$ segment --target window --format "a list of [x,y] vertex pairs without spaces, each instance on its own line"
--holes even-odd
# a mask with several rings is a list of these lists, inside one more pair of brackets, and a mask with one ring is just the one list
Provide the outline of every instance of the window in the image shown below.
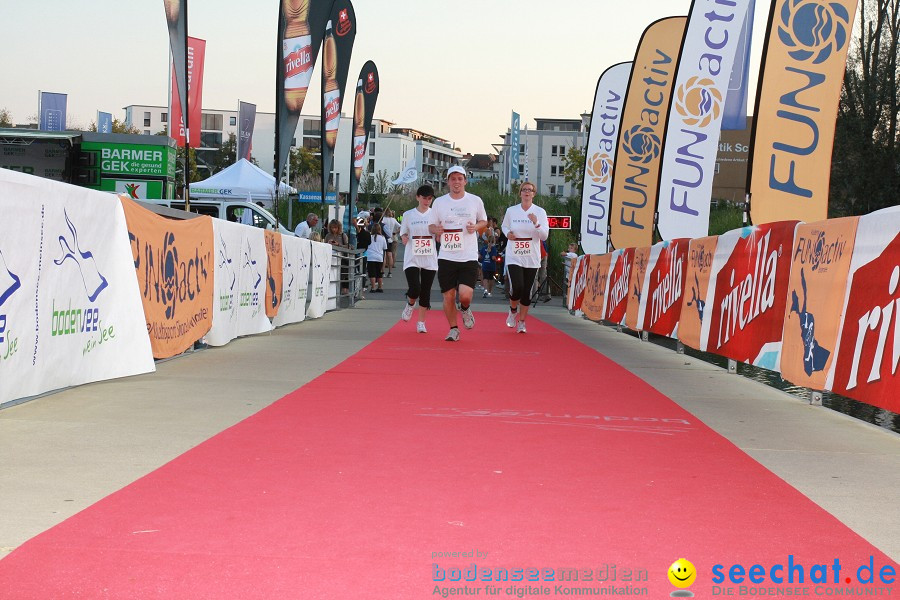
[[149,112],[144,112],[144,127],[150,127],[151,125],[151,113]]
[[145,135],[149,135],[152,133],[148,130],[144,130],[143,134]]
[[524,154],[525,152],[525,144],[519,144],[519,149],[520,153]]
[[371,158],[368,162],[368,171],[371,175],[375,173],[375,160]]
[[551,184],[549,185],[548,186],[548,191],[550,195],[556,195],[556,186],[552,184]]
[[555,165],[551,165],[551,176],[556,176],[557,174],[557,166]]
[[714,174],[719,174],[720,170],[720,163],[718,162],[715,163]]
[[305,119],[303,123],[303,135],[319,135],[321,128],[321,119]]
[[370,142],[369,145],[369,154],[374,156],[375,152],[375,144],[374,142]]
[[557,156],[558,154],[558,147],[557,145],[553,145],[551,148],[551,156]]
[[523,175],[524,175],[524,165],[522,164],[520,164],[518,170],[520,176]]
[[564,185],[561,185],[557,186],[557,195],[560,196],[560,197],[565,195],[565,191],[564,193],[565,186]]
[[205,132],[201,131],[201,141],[200,145],[204,148],[219,148],[222,144],[222,133],[218,132]]
[[303,140],[303,147],[309,149],[318,151],[321,147],[321,139],[317,137],[304,137]]
[[201,119],[201,130],[216,131],[223,131],[224,116],[220,114],[211,114],[203,113]]
[[162,112],[160,118],[161,122],[163,123],[167,123],[167,112]]
[[566,147],[564,146],[560,146],[559,149],[559,155],[561,156],[565,156],[566,152]]
[[232,126],[236,126],[237,118],[236,116],[230,116],[229,119],[229,125]]

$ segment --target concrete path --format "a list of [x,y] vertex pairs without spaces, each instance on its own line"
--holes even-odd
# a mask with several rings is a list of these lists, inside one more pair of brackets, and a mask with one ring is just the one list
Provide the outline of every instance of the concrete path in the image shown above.
[[[268,334],[239,339],[222,348],[212,348],[157,364],[157,373],[78,387],[0,411],[0,559],[28,539],[47,529],[289,393],[368,344],[398,321],[406,285],[401,270],[395,269],[393,278],[385,279],[385,294],[370,294],[355,308],[333,312],[320,319],[285,327]],[[677,402],[893,558],[900,562],[900,436],[821,407],[813,407],[787,394],[694,359],[567,314],[558,297],[551,302],[534,307],[532,314],[612,358]],[[428,317],[429,335],[444,336],[447,328],[436,289],[431,296],[436,309]],[[506,311],[502,291],[484,300],[478,291],[474,310]],[[385,383],[403,371],[400,364],[395,372],[384,372]]]

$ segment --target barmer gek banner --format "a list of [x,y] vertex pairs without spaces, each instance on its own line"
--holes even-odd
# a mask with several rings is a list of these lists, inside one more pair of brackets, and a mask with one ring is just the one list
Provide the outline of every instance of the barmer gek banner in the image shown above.
[[710,201],[725,99],[743,25],[751,0],[694,0],[690,14],[679,61],[663,149],[658,202],[658,230],[662,239],[703,237],[709,234]]
[[653,228],[659,179],[660,157],[663,137],[668,117],[670,96],[675,77],[675,68],[685,29],[686,17],[669,17],[653,22],[644,32],[636,51],[621,121],[612,178],[612,188],[610,204],[610,242],[614,248],[626,248],[651,245],[653,240]]
[[753,131],[748,160],[748,182],[751,222],[758,223],[795,219],[810,222],[827,218],[831,163],[838,108],[853,24],[858,4],[857,0],[836,0],[825,2],[806,0],[773,0],[765,49],[761,63]]
[[608,250],[609,204],[611,192],[612,174],[624,101],[633,63],[627,62],[611,66],[600,76],[595,93],[590,129],[585,156],[586,160],[582,183],[581,216],[581,247],[586,254],[605,254]]
[[357,26],[355,12],[350,0],[335,0],[326,29],[323,45],[322,80],[322,113],[323,117],[321,131],[322,175],[322,196],[326,196],[329,178],[333,169],[335,148],[338,136],[341,113]]
[[305,100],[334,0],[280,0],[277,45],[275,152],[276,156],[276,181],[280,181]]

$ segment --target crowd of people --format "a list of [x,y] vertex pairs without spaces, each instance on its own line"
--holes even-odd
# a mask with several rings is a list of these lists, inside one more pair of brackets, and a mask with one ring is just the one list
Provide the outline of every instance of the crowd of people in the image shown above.
[[[431,305],[431,290],[436,279],[442,296],[442,308],[450,328],[444,340],[454,342],[460,340],[460,320],[464,329],[473,329],[476,319],[471,307],[476,287],[482,287],[482,298],[491,298],[498,287],[502,287],[510,303],[505,325],[520,333],[527,333],[526,321],[532,300],[537,297],[549,301],[549,290],[540,286],[547,281],[548,238],[549,226],[546,211],[534,203],[536,188],[530,181],[523,182],[519,189],[520,202],[508,208],[501,221],[487,215],[482,199],[466,190],[466,170],[460,166],[451,166],[447,174],[448,193],[436,198],[432,185],[421,185],[416,192],[417,205],[397,219],[390,207],[359,211],[355,221],[357,249],[362,250],[368,291],[383,294],[383,279],[392,277],[399,243],[403,244],[403,271],[407,281],[407,290],[401,315],[402,321],[409,321],[417,314],[416,331],[427,334],[425,316]],[[349,241],[338,220],[330,220],[324,242],[349,247]],[[296,235],[313,239],[319,219],[313,212],[295,228]],[[566,265],[566,279],[578,245],[574,243],[561,255]],[[342,282],[346,274],[342,264]]]

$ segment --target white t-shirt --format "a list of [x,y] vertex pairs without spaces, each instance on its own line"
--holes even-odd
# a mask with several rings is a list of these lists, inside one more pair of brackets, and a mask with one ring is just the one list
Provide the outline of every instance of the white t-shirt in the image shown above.
[[446,194],[434,200],[430,213],[430,224],[441,225],[444,229],[444,233],[440,237],[440,251],[439,258],[456,262],[478,261],[478,232],[468,233],[465,226],[469,223],[473,224],[487,219],[486,213],[482,199],[466,191],[464,197],[457,200]]
[[311,231],[311,229],[307,221],[305,220],[299,223],[294,231],[295,235],[299,237],[308,239]]
[[[521,203],[508,208],[505,214],[500,228],[508,238],[524,238],[515,240],[509,239],[507,243],[504,257],[506,265],[517,265],[528,268],[540,268],[540,242],[548,238],[549,232],[549,224],[545,210],[539,206],[532,204],[527,211],[523,210]],[[529,213],[536,216],[538,228],[528,217]]]
[[387,248],[387,243],[385,237],[382,235],[372,235],[372,242],[371,242],[365,253],[366,259],[371,262],[384,262],[384,253]]
[[569,278],[571,267],[578,256],[577,254],[571,252],[567,252],[564,257],[565,265],[565,278],[568,283]]
[[382,220],[382,228],[385,235],[388,239],[391,239],[395,231],[399,228],[400,224],[395,218],[391,217],[384,217]]
[[416,207],[403,213],[399,235],[409,235],[408,241],[405,246],[404,259],[404,270],[413,267],[429,270],[437,270],[436,238],[428,230],[431,210],[430,208],[422,214]]

